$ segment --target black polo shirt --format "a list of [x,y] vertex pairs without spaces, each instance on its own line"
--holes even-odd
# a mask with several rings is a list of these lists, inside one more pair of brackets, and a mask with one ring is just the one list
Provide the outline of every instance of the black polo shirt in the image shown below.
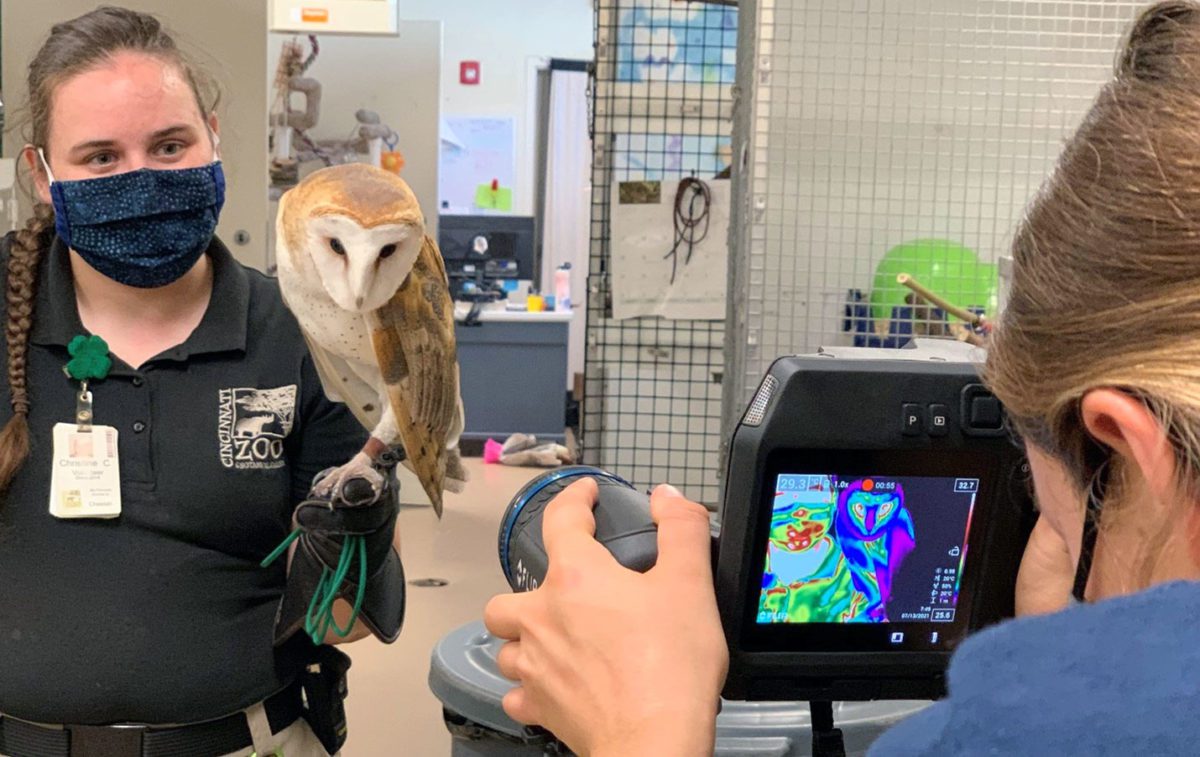
[[[239,265],[219,240],[210,246],[215,288],[204,319],[186,342],[159,355],[136,371],[116,358],[108,379],[91,383],[96,423],[118,428],[123,510],[115,520],[60,520],[48,514],[53,425],[74,420],[76,384],[63,374],[69,340],[85,332],[79,318],[67,249],[56,239],[40,268],[29,359],[32,453],[0,508],[0,713],[43,723],[98,724],[120,722],[177,723],[202,721],[242,709],[289,684],[304,661],[306,640],[300,635],[279,651],[272,646],[274,618],[285,580],[284,560],[265,570],[258,563],[289,533],[292,510],[317,471],[347,461],[366,441],[366,433],[343,405],[327,401],[296,321],[283,305],[275,280]],[[11,416],[4,344],[0,341],[0,423]],[[0,264],[6,264],[9,238],[0,243]]]

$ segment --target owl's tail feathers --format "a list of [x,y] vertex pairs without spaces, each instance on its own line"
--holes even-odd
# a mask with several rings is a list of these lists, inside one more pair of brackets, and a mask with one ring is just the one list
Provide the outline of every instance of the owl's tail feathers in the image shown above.
[[440,520],[443,510],[443,492],[445,488],[445,465],[437,453],[423,446],[419,447],[415,444],[404,444],[409,456],[406,464],[416,475],[422,487],[432,504],[436,515]]

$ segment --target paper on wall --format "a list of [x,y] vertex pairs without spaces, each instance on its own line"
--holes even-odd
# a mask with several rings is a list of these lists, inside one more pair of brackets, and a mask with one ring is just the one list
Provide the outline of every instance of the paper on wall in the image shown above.
[[733,83],[735,76],[737,44],[738,9],[734,8],[697,4],[684,9],[673,3],[633,3],[632,7],[623,11],[617,27],[617,81],[641,83],[663,81],[697,83]]
[[[501,186],[511,189],[515,183],[515,159],[514,118],[476,118],[446,117],[442,121],[439,175],[439,195],[443,213],[477,214],[483,210],[476,202],[480,186],[498,182]],[[490,205],[486,210],[497,210],[496,205]]]
[[692,251],[690,262],[684,262],[688,252],[685,244],[676,252],[675,283],[671,283],[673,261],[668,255],[675,244],[674,203],[679,182],[660,182],[614,183],[611,198],[612,317],[619,319],[656,315],[667,319],[724,320],[726,313],[728,234],[731,203],[730,181],[726,180],[706,181],[711,191],[710,221],[707,235]]
[[731,137],[673,134],[616,134],[613,151],[613,169],[618,180],[660,180],[694,176],[709,180],[730,167]]
[[511,188],[501,187],[493,189],[491,184],[482,184],[476,189],[475,207],[480,209],[497,210],[504,212],[511,212],[513,204],[513,192]]

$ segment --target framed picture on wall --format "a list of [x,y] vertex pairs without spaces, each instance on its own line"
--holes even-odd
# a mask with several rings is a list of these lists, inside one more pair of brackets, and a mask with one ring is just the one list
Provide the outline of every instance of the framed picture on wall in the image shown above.
[[[596,112],[608,119],[618,135],[616,149],[618,170],[646,168],[648,179],[669,178],[673,169],[688,175],[695,173],[716,173],[728,166],[729,130],[725,130],[719,143],[704,124],[732,120],[732,89],[735,79],[739,13],[736,7],[706,3],[687,3],[674,0],[615,2],[601,9],[597,55],[597,77],[607,82],[611,97],[597,99]],[[641,135],[666,136],[666,142],[658,147],[638,141]],[[637,180],[637,175],[621,175],[621,180]],[[703,155],[685,155],[701,151]]]

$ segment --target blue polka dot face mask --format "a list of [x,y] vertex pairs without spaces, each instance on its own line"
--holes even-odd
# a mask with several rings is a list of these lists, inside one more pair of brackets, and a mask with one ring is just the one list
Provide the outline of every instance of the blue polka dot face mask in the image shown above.
[[102,177],[68,181],[55,181],[41,148],[38,152],[49,178],[57,235],[92,267],[114,281],[141,289],[169,285],[189,271],[206,251],[212,239],[225,198],[225,179],[218,155],[209,165],[185,169],[141,169]]

